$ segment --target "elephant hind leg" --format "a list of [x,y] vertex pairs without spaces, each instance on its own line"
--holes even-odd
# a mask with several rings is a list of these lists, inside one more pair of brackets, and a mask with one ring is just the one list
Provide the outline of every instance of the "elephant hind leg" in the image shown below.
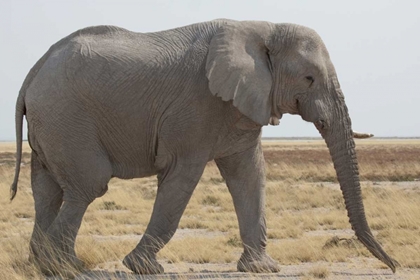
[[157,252],[167,244],[174,234],[178,226],[181,217],[194,190],[205,168],[206,161],[196,163],[192,162],[186,162],[185,158],[181,160],[175,160],[159,173],[158,178],[158,191],[151,219],[147,228],[141,240],[134,250],[129,253],[123,260],[123,264],[135,273],[142,274],[152,274],[163,273],[163,267],[157,262],[156,257]]
[[62,190],[62,204],[55,216],[53,220],[45,231],[44,245],[41,250],[42,254],[38,256],[38,263],[42,271],[46,274],[62,274],[72,276],[74,272],[79,271],[83,266],[82,262],[76,257],[74,246],[77,234],[79,230],[85,212],[92,201],[106,192],[108,182],[112,175],[112,167],[108,160],[98,152],[90,151],[81,151],[82,154],[73,153],[74,158],[79,158],[84,160],[75,165],[70,161],[62,163],[54,161],[54,158],[48,162],[52,169],[51,173],[59,184]]
[[83,216],[88,207],[88,203],[80,203],[64,201],[59,213],[54,221],[47,231],[47,238],[43,252],[43,258],[41,261],[41,268],[44,273],[51,275],[56,274],[72,276],[74,272],[79,271],[83,269],[83,263],[76,256],[74,247],[76,237],[82,221]]
[[60,186],[53,178],[49,171],[42,166],[36,154],[32,151],[31,164],[31,183],[35,206],[35,222],[30,244],[30,261],[38,261],[41,253],[41,248],[45,247],[45,242],[46,232],[57,216],[63,201],[63,192]]
[[32,151],[31,164],[31,183],[35,204],[35,210],[36,214],[35,221],[35,225],[41,230],[45,232],[56,218],[63,201],[63,192],[60,186],[51,175],[50,172],[41,165],[36,154]]

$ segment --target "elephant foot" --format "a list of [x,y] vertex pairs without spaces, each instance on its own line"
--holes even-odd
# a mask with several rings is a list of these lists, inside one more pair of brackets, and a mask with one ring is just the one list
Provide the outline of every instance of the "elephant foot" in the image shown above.
[[145,253],[139,253],[134,251],[134,250],[124,258],[123,263],[126,267],[132,271],[137,274],[160,274],[164,272],[163,267],[157,262],[155,254]]
[[78,274],[84,270],[84,265],[82,261],[75,257],[73,258],[65,257],[57,257],[57,259],[51,260],[53,259],[43,257],[43,258],[36,257],[34,256],[30,257],[30,261],[35,264],[36,267],[46,276],[55,276],[57,275],[66,278],[74,278]]
[[242,272],[263,273],[270,273],[279,272],[280,268],[277,262],[264,252],[264,253],[256,255],[252,255],[243,253],[239,261],[238,262],[237,267],[238,271]]
[[51,246],[51,244],[45,246],[41,246],[37,245],[35,246],[31,243],[30,249],[29,260],[30,262],[35,264],[42,273],[47,276],[51,276],[58,275],[65,278],[74,278],[76,275],[84,270],[84,264],[81,260],[77,258],[75,254],[69,253],[58,249]]

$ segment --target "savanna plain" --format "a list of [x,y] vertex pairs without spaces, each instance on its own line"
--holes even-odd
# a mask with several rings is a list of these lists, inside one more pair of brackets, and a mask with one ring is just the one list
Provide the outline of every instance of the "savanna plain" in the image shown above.
[[[144,276],[134,275],[122,265],[121,261],[136,245],[147,227],[157,189],[156,177],[128,180],[111,179],[107,193],[93,202],[85,215],[76,244],[77,255],[85,262],[86,271],[75,277],[79,279],[211,279],[218,278],[240,279],[244,278],[261,279],[420,279],[420,140],[370,139],[356,141],[364,203],[369,224],[378,240],[389,254],[400,262],[401,266],[395,274],[373,256],[355,239],[346,214],[344,203],[328,151],[322,140],[263,141],[267,177],[266,192],[266,214],[268,229],[268,253],[281,264],[281,272],[274,274],[248,274],[236,272],[236,263],[240,256],[242,248],[237,221],[230,194],[214,162],[209,162],[181,220],[178,230],[172,240],[158,255],[158,259],[165,268],[165,274],[158,276]],[[14,177],[15,147],[14,143],[0,143],[0,279],[45,279],[28,260],[29,241],[34,221],[34,209],[30,183],[30,149],[25,142],[18,195],[13,202],[9,203],[9,187]]]

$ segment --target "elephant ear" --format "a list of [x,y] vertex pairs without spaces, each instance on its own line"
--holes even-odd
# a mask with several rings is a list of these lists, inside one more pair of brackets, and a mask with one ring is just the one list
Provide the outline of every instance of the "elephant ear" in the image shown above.
[[221,97],[223,101],[233,100],[233,105],[243,114],[255,122],[261,125],[267,125],[270,118],[272,105],[270,98],[270,94],[272,86],[272,75],[270,69],[270,65],[266,43],[270,35],[273,28],[269,23],[263,22],[251,22],[230,22],[220,28],[211,40],[206,67],[206,74],[209,81],[209,87],[211,92],[215,96]]

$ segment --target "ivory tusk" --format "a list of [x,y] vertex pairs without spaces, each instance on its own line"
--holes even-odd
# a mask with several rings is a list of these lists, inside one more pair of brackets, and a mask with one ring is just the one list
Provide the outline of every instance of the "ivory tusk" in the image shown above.
[[280,121],[278,120],[280,119],[274,116],[272,116],[271,118],[270,116],[269,124],[275,126],[279,125]]
[[373,134],[365,133],[364,133],[353,131],[353,137],[359,139],[361,139],[370,138],[374,136]]

